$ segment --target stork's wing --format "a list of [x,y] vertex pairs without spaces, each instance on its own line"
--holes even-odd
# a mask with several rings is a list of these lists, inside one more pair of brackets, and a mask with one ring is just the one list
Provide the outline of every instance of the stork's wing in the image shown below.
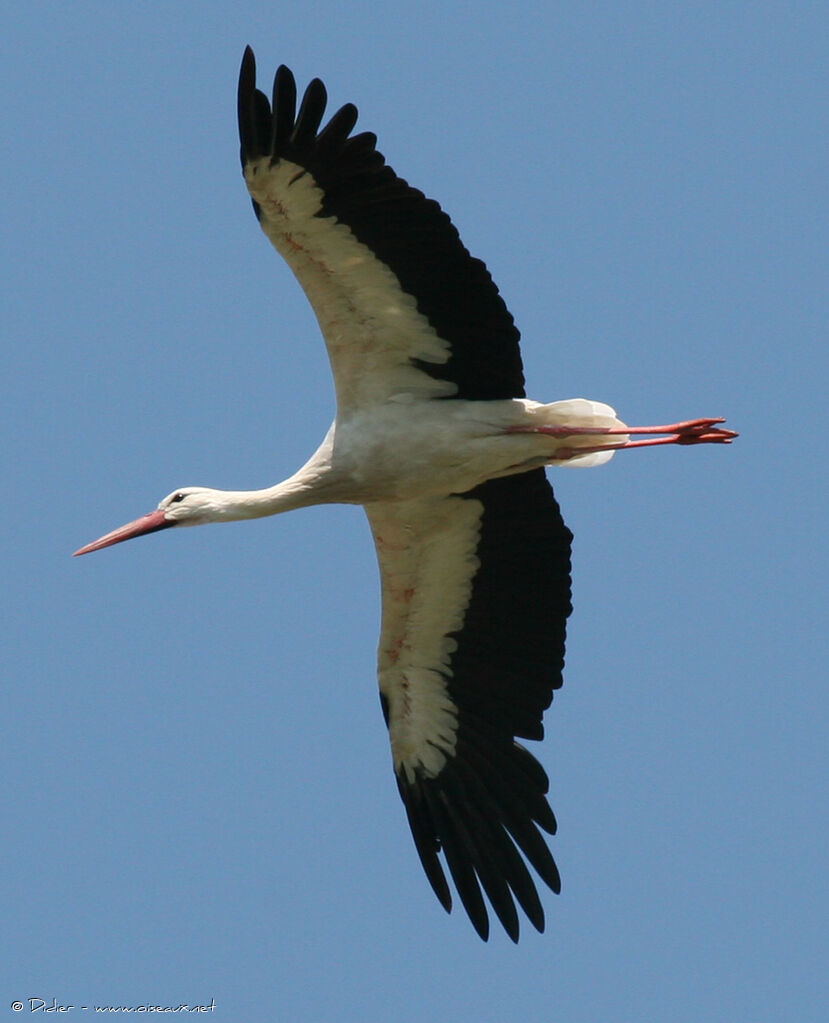
[[358,113],[351,103],[341,108],[320,132],[327,91],[317,78],[310,83],[296,114],[296,86],[291,72],[283,66],[276,72],[272,104],[255,85],[255,59],[249,47],[242,62],[238,100],[242,166],[262,229],[293,270],[314,309],[328,348],[340,410],[372,404],[399,395],[496,399],[524,396],[517,329],[484,264],[469,255],[448,217],[434,202],[396,176],[376,148],[373,133],[351,135]]
[[542,715],[561,683],[566,619],[570,610],[570,533],[563,522],[543,469],[484,483],[466,494],[439,499],[366,506],[382,570],[383,622],[378,659],[381,700],[390,734],[394,767],[418,853],[437,897],[448,911],[452,901],[438,855],[441,849],[460,897],[478,933],[486,940],[489,924],[481,887],[512,940],[519,938],[515,897],[539,932],[544,928],[544,913],[524,857],[555,892],[560,888],[558,870],[538,828],[554,834],[556,821],[545,797],[549,782],[541,765],[514,738],[542,739]]

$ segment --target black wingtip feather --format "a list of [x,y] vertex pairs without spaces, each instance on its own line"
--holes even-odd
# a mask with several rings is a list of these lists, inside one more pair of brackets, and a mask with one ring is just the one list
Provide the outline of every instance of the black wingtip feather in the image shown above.
[[256,68],[253,50],[248,46],[244,53],[240,71],[237,98],[237,110],[240,140],[240,155],[243,168],[248,161],[268,153],[270,146],[271,122],[271,109],[267,97],[255,87]]
[[318,151],[322,159],[332,159],[345,145],[349,135],[356,124],[358,117],[358,111],[355,105],[348,103],[338,110],[319,134],[317,141]]
[[484,894],[511,941],[519,941],[518,902],[535,930],[544,932],[545,917],[535,882],[528,869],[528,863],[554,892],[561,890],[557,867],[533,820],[535,797],[526,802],[527,776],[519,770],[512,773],[504,766],[510,758],[497,751],[491,762],[463,742],[435,778],[418,772],[413,779],[398,776],[398,785],[421,862],[438,899],[448,912],[451,907],[451,898],[438,855],[441,850],[460,899],[478,934],[486,941],[490,929]]
[[292,143],[299,146],[309,145],[315,138],[325,111],[327,100],[327,93],[324,85],[320,79],[314,78],[309,84],[304,94],[291,139]]
[[455,826],[463,833],[466,850],[481,884],[498,918],[511,940],[517,943],[519,935],[518,917],[507,879],[508,872],[504,854],[504,844],[492,827],[493,819],[492,808],[488,806],[486,798],[480,799],[481,792],[474,779],[461,773],[449,772],[446,784],[447,794],[451,795],[453,805],[465,807],[465,820],[455,819]]
[[240,69],[237,97],[237,111],[242,165],[244,166],[247,156],[251,151],[255,141],[253,125],[254,121],[252,114],[253,101],[252,97],[255,91],[256,67],[254,53],[249,45],[245,49]]
[[544,930],[544,914],[536,887],[525,864],[503,824],[503,811],[474,768],[461,756],[453,762],[471,794],[470,802],[473,806],[481,842],[489,848],[498,865],[501,874],[518,900],[534,927],[539,931]]
[[275,73],[272,92],[273,128],[269,153],[277,153],[280,147],[288,141],[293,131],[295,121],[297,92],[295,79],[291,71],[284,65],[280,65]]
[[398,788],[403,801],[416,849],[425,873],[436,896],[447,913],[452,909],[451,893],[439,860],[440,843],[435,836],[436,829],[425,803],[418,792],[410,792],[398,776]]
[[489,936],[489,919],[476,873],[472,863],[470,843],[462,821],[449,813],[443,802],[442,794],[427,784],[423,790],[431,815],[436,827],[447,863],[461,901],[474,928],[483,941],[487,941]]

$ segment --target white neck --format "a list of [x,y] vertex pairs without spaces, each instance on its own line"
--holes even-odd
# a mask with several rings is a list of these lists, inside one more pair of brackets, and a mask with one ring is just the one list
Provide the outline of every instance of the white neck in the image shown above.
[[231,521],[264,517],[307,506],[344,500],[332,469],[331,458],[333,435],[333,427],[320,447],[304,466],[289,478],[273,486],[264,489],[245,491],[211,490],[211,502],[210,519],[214,521]]

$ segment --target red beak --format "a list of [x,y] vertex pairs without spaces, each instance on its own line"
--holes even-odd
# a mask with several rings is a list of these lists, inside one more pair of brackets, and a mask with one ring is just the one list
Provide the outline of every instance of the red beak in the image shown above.
[[160,530],[173,525],[174,523],[165,519],[164,510],[158,509],[120,527],[108,533],[95,541],[84,546],[75,552],[73,556],[77,556],[112,545],[131,538]]

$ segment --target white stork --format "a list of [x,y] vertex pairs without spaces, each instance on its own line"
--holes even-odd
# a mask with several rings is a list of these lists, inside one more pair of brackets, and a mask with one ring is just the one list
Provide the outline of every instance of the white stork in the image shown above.
[[336,387],[337,417],[319,448],[292,477],[268,489],[230,492],[191,486],[175,489],[154,511],[79,549],[78,555],[167,527],[256,518],[320,503],[363,504],[375,542],[382,583],[382,625],[378,655],[380,699],[390,737],[393,767],[419,858],[440,902],[448,912],[453,902],[438,854],[442,851],[458,894],[478,934],[486,941],[490,926],[481,888],[512,941],[519,939],[516,899],[538,932],[544,929],[544,914],[528,863],[555,893],[560,890],[560,875],[539,829],[553,835],[557,824],[546,798],[549,778],[537,760],[515,738],[542,739],[542,717],[562,679],[566,619],[570,612],[570,533],[564,524],[543,467],[554,464],[597,464],[611,458],[614,449],[661,443],[729,442],[735,435],[710,418],[651,428],[628,428],[607,405],[583,399],[543,404],[525,399],[518,331],[483,263],[470,256],[445,212],[388,167],[371,133],[352,134],[358,110],[348,103],[320,130],[327,95],[321,80],[312,80],[296,113],[296,81],[284,65],[276,72],[272,101],[256,88],[254,55],[248,47],[240,71],[238,104],[243,172],[262,229],[294,272],[313,307],[328,349]]

